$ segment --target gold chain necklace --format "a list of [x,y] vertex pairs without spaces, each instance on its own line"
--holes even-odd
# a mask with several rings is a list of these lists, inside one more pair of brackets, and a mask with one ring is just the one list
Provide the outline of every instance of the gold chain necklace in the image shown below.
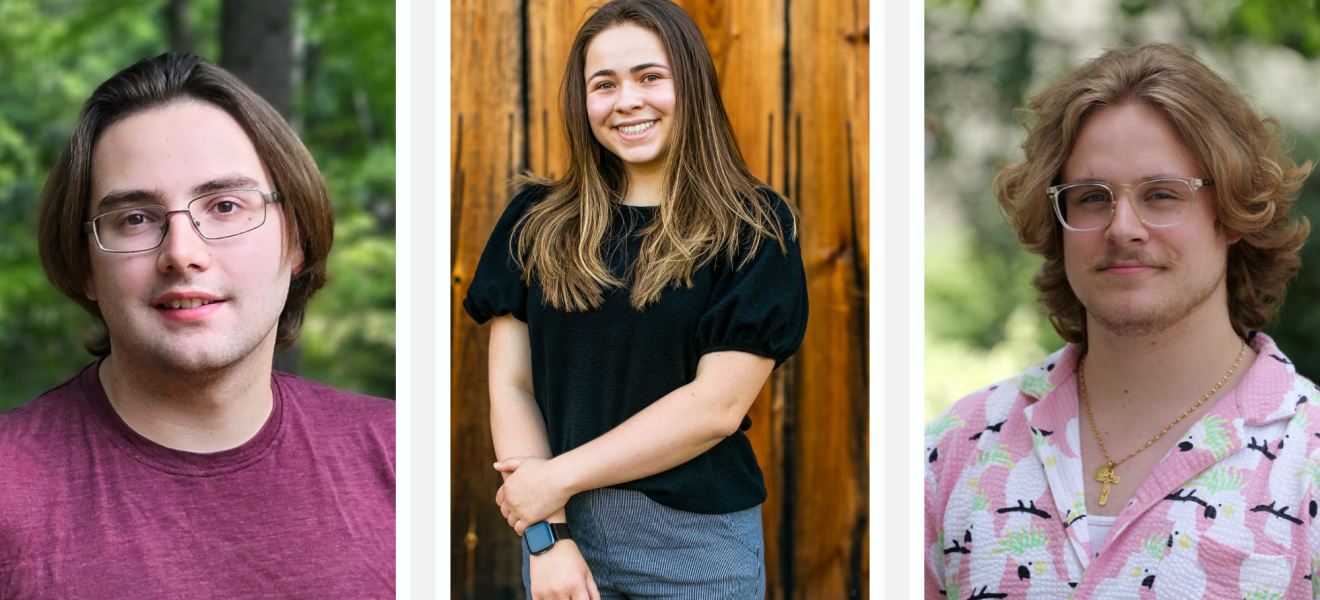
[[1085,354],[1079,361],[1078,370],[1080,395],[1093,431],[1107,463],[1098,467],[1094,473],[1095,480],[1103,485],[1098,502],[1101,507],[1106,504],[1110,486],[1119,482],[1119,477],[1113,473],[1115,468],[1151,445],[1187,416],[1198,408],[1222,386],[1232,375],[1238,367],[1245,353],[1246,345],[1242,340],[1238,357],[1233,365],[1218,383],[1198,401],[1165,427],[1159,434],[1120,460],[1114,462],[1109,455],[1095,423],[1086,392],[1084,370]]

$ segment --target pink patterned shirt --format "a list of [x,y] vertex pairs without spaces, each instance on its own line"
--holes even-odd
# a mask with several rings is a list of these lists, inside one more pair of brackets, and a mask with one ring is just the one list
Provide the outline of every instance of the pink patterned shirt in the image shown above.
[[927,600],[1011,598],[1176,599],[1224,598],[1264,600],[1320,597],[1316,574],[1320,561],[1316,490],[1320,485],[1320,411],[1315,384],[1297,374],[1291,362],[1266,335],[1257,333],[1248,341],[1259,356],[1240,383],[1217,403],[1161,461],[1122,510],[1103,545],[1092,542],[1088,528],[1079,438],[1079,405],[1075,370],[1079,352],[1071,344],[1019,376],[968,395],[926,428],[925,519],[926,595]]

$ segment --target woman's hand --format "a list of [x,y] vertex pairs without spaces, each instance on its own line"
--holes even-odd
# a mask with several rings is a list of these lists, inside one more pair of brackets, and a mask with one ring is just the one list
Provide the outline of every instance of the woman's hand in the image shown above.
[[497,492],[496,501],[505,517],[518,534],[522,535],[527,527],[545,520],[565,506],[572,493],[564,484],[562,477],[557,477],[548,460],[529,457],[514,457],[495,463],[495,469],[508,474],[504,483]]
[[600,600],[600,595],[589,568],[573,540],[560,540],[546,553],[530,557],[530,585],[532,593],[532,600]]

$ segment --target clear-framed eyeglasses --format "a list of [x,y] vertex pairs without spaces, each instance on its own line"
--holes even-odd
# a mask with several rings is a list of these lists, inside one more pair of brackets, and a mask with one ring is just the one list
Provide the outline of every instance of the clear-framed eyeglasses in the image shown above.
[[1130,203],[1141,222],[1152,227],[1172,227],[1184,223],[1192,212],[1198,189],[1213,183],[1210,179],[1183,178],[1157,178],[1134,184],[1111,184],[1095,181],[1076,182],[1049,187],[1047,192],[1060,223],[1069,230],[1078,232],[1091,231],[1107,227],[1112,221],[1118,202],[1118,190],[1127,189]]
[[194,230],[204,239],[215,240],[233,237],[252,231],[262,226],[266,220],[266,206],[280,201],[278,193],[248,189],[217,192],[201,196],[190,201],[186,209],[171,211],[160,205],[139,205],[110,211],[97,216],[84,224],[84,231],[93,236],[100,250],[113,253],[147,252],[160,246],[169,230],[170,214],[187,213]]

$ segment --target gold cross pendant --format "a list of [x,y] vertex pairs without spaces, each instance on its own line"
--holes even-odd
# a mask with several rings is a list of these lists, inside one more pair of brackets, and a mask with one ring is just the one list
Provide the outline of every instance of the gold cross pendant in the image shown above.
[[1107,464],[1099,467],[1095,470],[1094,475],[1095,480],[1103,485],[1102,487],[1098,502],[1101,507],[1106,504],[1109,491],[1111,484],[1119,483],[1119,477],[1113,473],[1113,464]]

